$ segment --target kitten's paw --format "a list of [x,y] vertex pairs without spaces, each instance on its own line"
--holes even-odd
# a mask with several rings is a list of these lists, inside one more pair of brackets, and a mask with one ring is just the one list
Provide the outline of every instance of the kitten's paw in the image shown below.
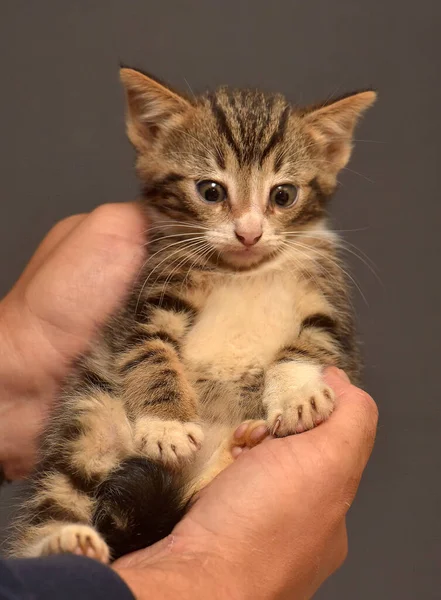
[[202,429],[198,424],[191,422],[169,421],[147,417],[139,420],[136,424],[135,433],[135,444],[137,449],[142,455],[165,464],[170,467],[174,467],[184,462],[191,460],[197,450],[199,450],[203,442],[204,436]]
[[243,452],[261,443],[270,433],[266,422],[262,420],[249,420],[240,424],[234,433],[230,445],[232,456],[235,458]]
[[60,526],[58,530],[47,536],[42,542],[40,553],[41,556],[64,553],[71,553],[86,556],[97,560],[105,564],[109,563],[109,549],[106,543],[94,529],[86,525],[73,524]]
[[267,411],[267,423],[271,434],[281,437],[294,433],[300,433],[313,428],[329,417],[333,410],[335,397],[332,389],[324,382],[320,368],[304,365],[292,365],[291,370],[288,368],[272,382],[264,400]]
[[301,433],[316,426],[330,416],[334,406],[334,394],[332,388],[321,382],[318,384],[315,382],[292,390],[291,393],[280,397],[279,402],[273,402],[268,411],[268,425],[269,429],[272,434],[280,437],[295,433]]

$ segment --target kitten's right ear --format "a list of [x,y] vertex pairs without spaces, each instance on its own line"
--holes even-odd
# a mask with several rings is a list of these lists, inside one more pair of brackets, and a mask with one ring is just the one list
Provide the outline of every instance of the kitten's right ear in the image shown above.
[[138,71],[128,68],[120,68],[120,77],[126,92],[127,107],[126,118],[127,133],[131,142],[138,151],[147,150],[160,130],[171,126],[175,121],[176,117],[187,111],[191,106],[188,101],[162,84]]

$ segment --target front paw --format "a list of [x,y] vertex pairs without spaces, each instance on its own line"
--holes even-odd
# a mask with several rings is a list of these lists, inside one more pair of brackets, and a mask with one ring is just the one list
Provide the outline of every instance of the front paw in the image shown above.
[[335,397],[332,389],[324,382],[320,368],[314,365],[304,365],[292,362],[277,366],[278,370],[270,380],[264,395],[264,401],[267,411],[267,420],[269,431],[274,435],[281,437],[295,433],[301,433],[314,427],[329,417],[333,410]]
[[203,443],[204,435],[201,427],[196,423],[167,420],[145,417],[138,420],[135,427],[135,432],[134,439],[136,448],[142,455],[171,467],[176,467],[185,462],[190,461]]

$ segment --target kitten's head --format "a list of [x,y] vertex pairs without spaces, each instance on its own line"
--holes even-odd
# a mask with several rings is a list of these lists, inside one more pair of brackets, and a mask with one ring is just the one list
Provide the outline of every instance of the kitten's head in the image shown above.
[[127,97],[127,133],[138,154],[137,169],[144,186],[146,200],[156,216],[157,223],[168,223],[163,235],[170,234],[170,224],[188,235],[188,247],[193,244],[195,253],[203,247],[205,256],[233,269],[248,270],[290,249],[289,236],[319,227],[323,220],[326,200],[335,190],[338,172],[348,163],[351,151],[353,130],[359,117],[376,99],[375,91],[363,91],[345,96],[337,100],[306,108],[292,107],[281,95],[268,95],[258,91],[220,89],[214,93],[187,99],[161,83],[135,70],[123,68],[120,73]]

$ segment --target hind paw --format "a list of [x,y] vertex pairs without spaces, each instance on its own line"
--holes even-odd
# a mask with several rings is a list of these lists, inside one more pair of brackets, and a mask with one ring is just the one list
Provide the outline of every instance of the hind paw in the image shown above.
[[109,563],[109,549],[107,545],[98,533],[92,528],[86,525],[74,524],[59,526],[61,527],[54,532],[50,534],[42,541],[39,554],[42,556],[55,554],[70,553],[86,556],[97,560],[105,564]]
[[261,443],[264,439],[268,437],[270,433],[266,422],[262,420],[251,420],[243,422],[235,431],[231,443],[231,455],[235,458],[240,454]]

